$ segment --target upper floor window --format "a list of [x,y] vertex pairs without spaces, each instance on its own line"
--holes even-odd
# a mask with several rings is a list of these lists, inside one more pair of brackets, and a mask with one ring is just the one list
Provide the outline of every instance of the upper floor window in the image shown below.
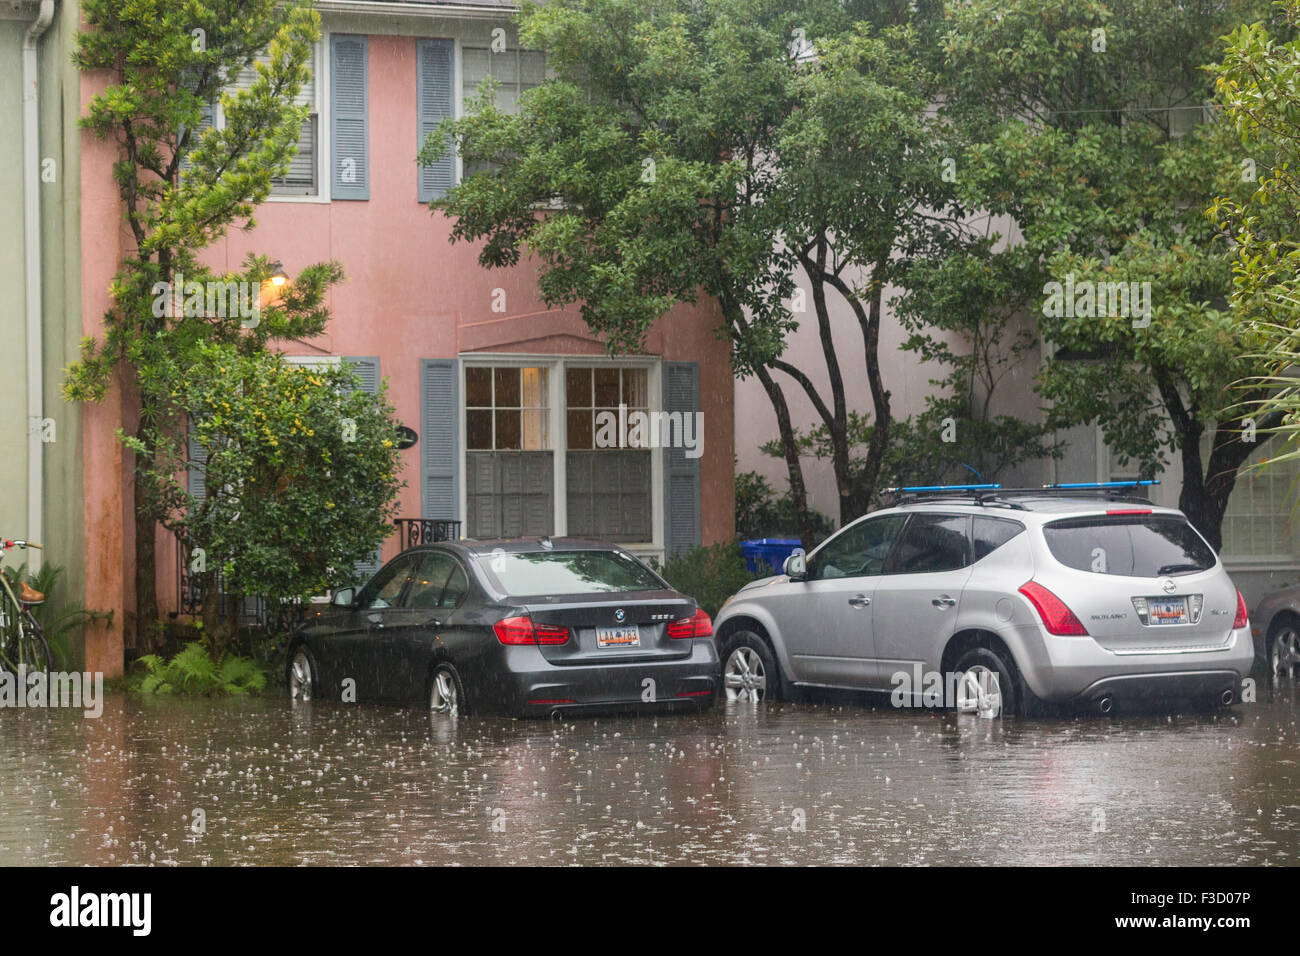
[[[308,107],[309,113],[302,125],[297,145],[297,151],[291,160],[289,169],[285,176],[273,180],[272,196],[316,196],[320,194],[320,172],[321,142],[319,60],[317,49],[312,49],[308,64],[311,75],[294,100],[295,105]],[[256,68],[251,65],[243,70],[228,89],[231,93],[249,88],[257,78]],[[218,105],[215,120],[218,128],[224,128],[225,118],[223,112]]]
[[478,95],[485,80],[489,77],[496,81],[494,103],[503,112],[514,114],[518,112],[520,98],[524,92],[540,85],[545,77],[545,53],[512,49],[496,53],[486,48],[462,47],[462,102],[468,104]]

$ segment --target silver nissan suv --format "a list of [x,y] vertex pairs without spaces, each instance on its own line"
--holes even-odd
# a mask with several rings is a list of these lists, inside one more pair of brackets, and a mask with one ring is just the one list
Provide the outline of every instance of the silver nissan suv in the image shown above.
[[1254,655],[1245,604],[1211,547],[1178,510],[1154,506],[1135,492],[1150,481],[1094,483],[1010,490],[991,485],[890,489],[896,502],[846,526],[809,554],[793,553],[779,575],[750,583],[727,601],[714,622],[728,699],[776,698],[796,687],[842,688],[888,694],[896,707],[950,707],[986,715],[1031,713],[1044,702],[1085,706],[1108,714],[1117,703],[1151,698],[1200,699],[1228,706],[1237,700]]

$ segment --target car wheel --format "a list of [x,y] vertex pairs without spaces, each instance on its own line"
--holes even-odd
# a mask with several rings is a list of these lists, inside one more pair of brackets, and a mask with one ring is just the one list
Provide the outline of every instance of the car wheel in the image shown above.
[[311,701],[317,682],[317,672],[314,659],[305,645],[299,644],[290,656],[286,669],[287,682],[292,700]]
[[731,634],[722,642],[721,655],[723,662],[723,691],[728,701],[749,701],[778,700],[780,684],[779,672],[771,651],[764,639],[752,631],[740,630]]
[[972,647],[960,656],[954,670],[962,675],[956,686],[956,708],[959,713],[969,713],[984,717],[998,717],[1004,714],[1012,715],[1017,713],[1018,687],[1012,667],[998,652],[988,647]]
[[455,717],[467,713],[466,700],[461,680],[455,668],[449,662],[436,666],[430,677],[428,693],[428,708],[431,713],[440,713]]
[[1275,624],[1271,630],[1269,641],[1269,658],[1271,673],[1278,678],[1293,676],[1300,672],[1300,628],[1295,619],[1287,617]]

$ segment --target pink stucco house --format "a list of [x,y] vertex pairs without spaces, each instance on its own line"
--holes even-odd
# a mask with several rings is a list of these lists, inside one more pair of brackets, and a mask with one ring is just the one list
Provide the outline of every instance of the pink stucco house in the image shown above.
[[[303,362],[357,361],[371,385],[385,378],[400,421],[418,433],[417,443],[403,452],[402,516],[461,521],[461,534],[477,537],[580,533],[615,540],[641,555],[654,556],[733,537],[733,383],[726,341],[714,334],[720,318],[713,303],[674,310],[652,328],[644,354],[609,358],[575,310],[551,310],[539,300],[533,265],[488,272],[477,266],[477,248],[449,242],[451,223],[425,205],[461,175],[456,159],[422,170],[415,161],[419,143],[442,116],[457,112],[489,73],[500,83],[499,102],[506,105],[545,75],[540,55],[517,49],[511,5],[483,0],[467,3],[320,0],[324,36],[315,53],[314,85],[303,94],[312,109],[292,172],[258,213],[256,229],[234,233],[207,252],[211,266],[234,270],[251,250],[281,261],[290,276],[311,263],[338,259],[347,278],[333,293],[328,334],[311,342],[282,342],[284,354]],[[87,635],[87,668],[120,673],[123,655],[121,620],[133,612],[130,465],[113,433],[122,423],[121,405],[112,398],[85,411],[83,450],[85,604],[118,611],[114,628]],[[98,334],[123,235],[111,175],[112,147],[81,135],[82,321],[85,334]],[[593,415],[621,404],[632,410],[701,412],[704,432],[699,458],[675,449],[600,448],[593,435]],[[167,610],[177,608],[175,541],[159,532],[160,594]],[[105,79],[82,77],[82,106]],[[384,546],[385,560],[401,549],[396,536]]]

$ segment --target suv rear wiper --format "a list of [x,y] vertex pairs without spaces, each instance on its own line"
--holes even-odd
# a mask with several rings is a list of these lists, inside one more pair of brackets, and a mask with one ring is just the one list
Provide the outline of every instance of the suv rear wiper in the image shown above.
[[1174,574],[1186,572],[1193,572],[1203,570],[1198,564],[1186,563],[1180,564],[1173,564],[1161,566],[1156,573],[1159,575]]

